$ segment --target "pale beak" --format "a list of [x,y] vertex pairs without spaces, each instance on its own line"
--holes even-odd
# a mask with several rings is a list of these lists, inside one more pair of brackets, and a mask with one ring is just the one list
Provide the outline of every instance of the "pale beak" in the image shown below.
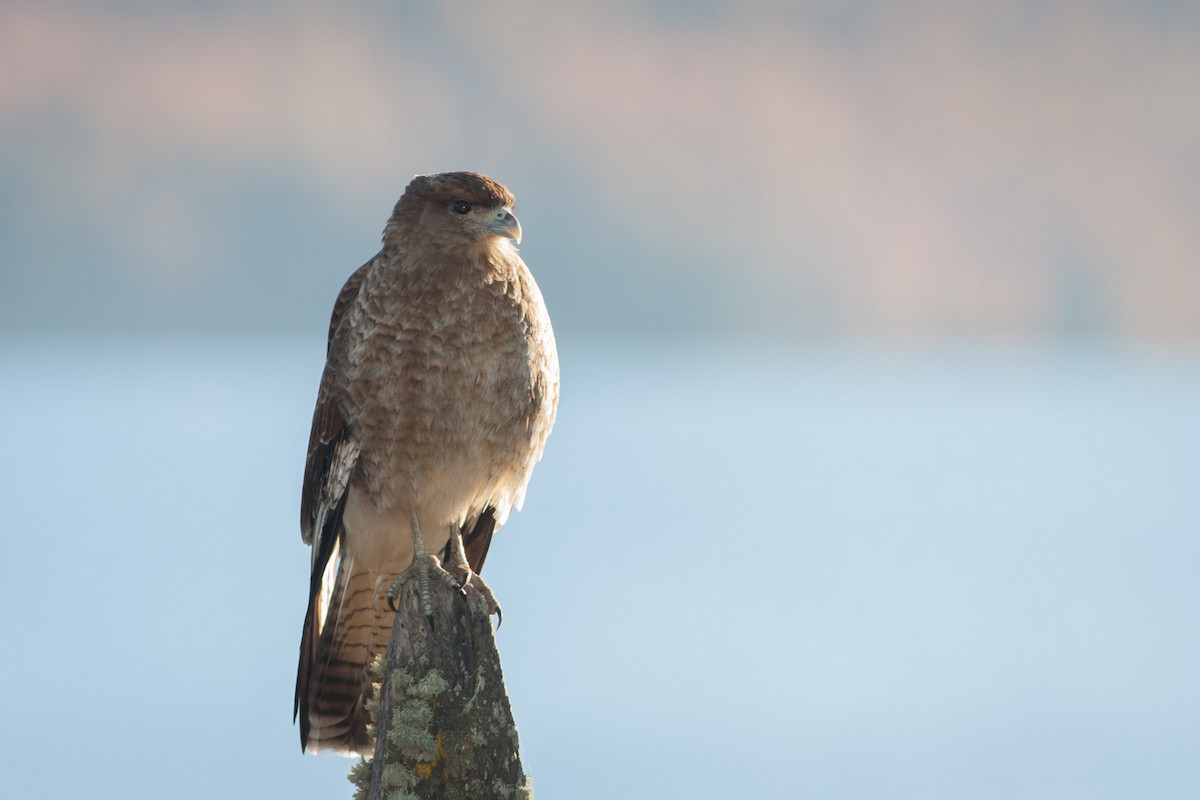
[[521,240],[521,227],[519,222],[515,216],[507,209],[503,209],[496,210],[494,220],[487,226],[498,235],[511,239],[518,245]]

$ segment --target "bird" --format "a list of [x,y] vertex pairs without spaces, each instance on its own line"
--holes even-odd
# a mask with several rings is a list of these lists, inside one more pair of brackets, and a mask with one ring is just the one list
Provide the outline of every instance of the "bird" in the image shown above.
[[301,638],[294,707],[303,749],[366,756],[374,745],[368,732],[369,663],[387,648],[392,623],[391,592],[416,574],[426,606],[429,574],[470,590],[488,613],[499,613],[495,597],[479,577],[494,534],[523,502],[529,481],[555,420],[559,391],[559,366],[554,334],[541,291],[517,250],[522,233],[511,192],[496,180],[473,171],[415,175],[396,204],[382,234],[382,250],[349,277],[335,300],[307,452],[301,496],[301,535],[312,548],[308,604]]

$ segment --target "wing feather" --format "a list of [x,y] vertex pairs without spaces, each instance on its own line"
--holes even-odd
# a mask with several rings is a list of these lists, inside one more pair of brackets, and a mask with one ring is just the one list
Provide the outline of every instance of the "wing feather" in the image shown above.
[[[301,511],[301,532],[304,543],[314,544],[314,535],[321,532],[316,520],[321,512],[320,505],[325,497],[337,446],[347,436],[347,425],[336,396],[336,375],[328,362],[321,381],[311,429],[302,488]],[[327,356],[347,311],[357,296],[367,272],[375,261],[369,261],[352,274],[339,293],[331,318],[327,344]],[[318,548],[314,546],[314,555]]]
[[[336,389],[338,378],[335,367],[327,361],[318,392],[310,435],[302,487],[301,510],[301,533],[304,541],[312,545],[312,559],[309,602],[301,642],[294,710],[294,715],[300,718],[302,748],[307,744],[310,722],[307,706],[317,658],[319,641],[336,592],[336,583],[347,574],[341,562],[341,540],[344,534],[342,521],[350,478],[357,462],[359,449],[343,413]],[[357,296],[367,271],[373,262],[368,262],[349,278],[338,295],[331,318],[327,348],[327,357],[348,310]]]
[[477,575],[481,573],[496,527],[495,509],[488,506],[472,526],[464,526],[463,530],[464,546],[466,557],[471,568]]

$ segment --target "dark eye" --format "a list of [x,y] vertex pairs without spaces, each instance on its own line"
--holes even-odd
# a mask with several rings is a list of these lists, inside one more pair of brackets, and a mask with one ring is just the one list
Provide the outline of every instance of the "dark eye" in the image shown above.
[[472,208],[471,204],[462,200],[457,200],[453,202],[451,207],[454,213],[460,215],[464,215],[470,212]]

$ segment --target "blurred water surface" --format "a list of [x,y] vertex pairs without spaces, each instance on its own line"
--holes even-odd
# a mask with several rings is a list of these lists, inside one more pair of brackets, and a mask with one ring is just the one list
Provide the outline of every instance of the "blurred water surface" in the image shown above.
[[[486,575],[506,608],[499,640],[528,768],[542,797],[1181,798],[1200,795],[1200,638],[1200,361],[1193,352],[960,350],[910,353],[835,348],[790,352],[748,345],[740,348],[650,347],[642,350],[566,347],[559,422],[527,500],[494,544]],[[343,759],[301,757],[290,708],[309,557],[297,531],[299,479],[322,354],[320,341],[165,341],[150,344],[115,341],[0,343],[0,405],[6,456],[0,464],[3,545],[0,769],[11,797],[350,797]]]

